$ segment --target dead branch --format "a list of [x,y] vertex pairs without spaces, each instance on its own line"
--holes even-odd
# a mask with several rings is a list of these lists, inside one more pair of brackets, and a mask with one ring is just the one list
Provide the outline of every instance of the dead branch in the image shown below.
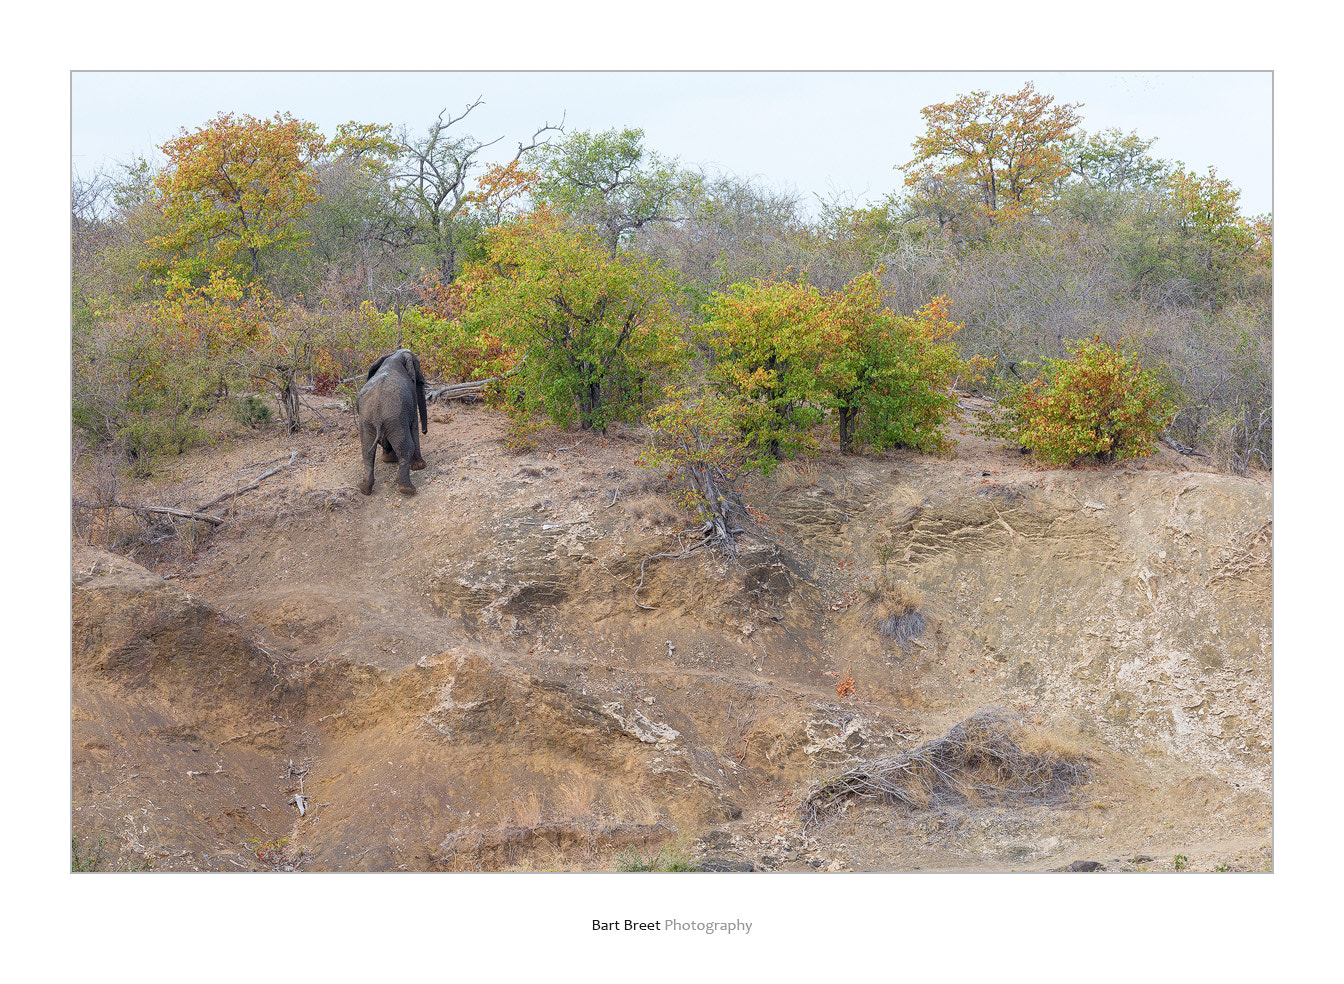
[[199,507],[201,511],[220,504],[229,499],[253,490],[259,486],[262,481],[271,476],[292,466],[300,452],[296,450],[292,453],[288,462],[263,474],[247,485],[217,498]]
[[1189,456],[1196,456],[1208,458],[1210,456],[1196,450],[1192,447],[1181,444],[1170,439],[1164,434],[1158,437],[1159,442],[1182,455]]
[[1088,781],[1089,773],[1086,758],[1063,747],[1054,747],[1033,735],[1022,716],[987,707],[979,710],[941,736],[914,749],[865,763],[813,786],[802,808],[809,824],[856,798],[921,809],[963,803],[1045,802],[1063,796],[1070,787]]
[[522,367],[522,362],[503,375],[482,380],[464,382],[435,388],[426,392],[426,401],[464,399],[469,396],[478,395],[487,385],[507,379],[516,374]]
[[227,521],[221,518],[203,513],[161,506],[137,506],[115,501],[108,502],[104,505],[96,505],[76,500],[73,504],[79,508],[94,509],[111,507],[123,509],[137,514],[160,514],[180,518],[202,521],[217,526],[222,525]]

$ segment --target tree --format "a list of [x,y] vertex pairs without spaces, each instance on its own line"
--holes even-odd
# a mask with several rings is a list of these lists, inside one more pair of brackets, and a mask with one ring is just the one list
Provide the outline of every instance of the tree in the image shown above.
[[901,168],[907,172],[906,185],[918,188],[935,179],[945,187],[969,186],[975,190],[976,206],[993,224],[1032,213],[1070,171],[1059,146],[1078,123],[1077,104],[1054,105],[1054,96],[1038,94],[1030,81],[1018,93],[991,96],[987,91],[976,91],[948,103],[939,103],[921,109],[927,132],[914,142],[915,157]]
[[646,399],[648,387],[680,354],[680,332],[668,300],[672,282],[665,268],[644,257],[611,255],[597,230],[571,228],[562,217],[542,208],[532,215],[492,230],[487,240],[487,261],[468,268],[464,321],[476,335],[495,333],[523,357],[510,381],[522,413],[541,412],[558,424],[568,424],[577,412],[581,428],[604,429],[609,421],[637,410]]
[[190,134],[184,129],[161,148],[169,162],[154,180],[169,231],[149,243],[162,255],[157,271],[171,281],[201,284],[215,271],[230,271],[257,281],[262,276],[263,258],[271,251],[297,251],[306,246],[298,223],[306,208],[320,197],[312,164],[320,157],[327,143],[315,126],[278,112],[270,121],[231,113],[222,113]]
[[705,518],[704,533],[731,552],[738,521],[745,518],[746,513],[732,484],[739,477],[748,460],[747,442],[737,425],[744,409],[740,397],[725,397],[708,388],[667,386],[663,401],[646,416],[651,441],[637,461],[643,468],[670,468],[669,477],[679,474],[684,482],[680,497],[684,503]]
[[886,306],[875,273],[861,276],[827,298],[828,334],[838,345],[823,365],[823,378],[829,393],[826,405],[833,411],[840,445],[847,452],[862,444],[885,448],[906,447],[925,452],[946,451],[952,443],[943,431],[949,422],[957,418],[957,398],[952,388],[958,376],[977,374],[982,362],[964,363],[950,339],[963,327],[949,319],[949,299],[939,295],[910,317],[899,317]]
[[1110,190],[1122,190],[1152,188],[1160,185],[1171,169],[1167,162],[1149,157],[1148,152],[1157,138],[1144,139],[1132,131],[1127,134],[1115,127],[1091,134],[1081,131],[1062,140],[1059,147],[1063,162],[1084,185]]
[[[481,202],[472,193],[470,178],[481,166],[480,154],[504,138],[483,142],[470,135],[455,135],[451,130],[484,102],[479,97],[454,118],[442,110],[423,136],[414,137],[404,128],[398,138],[400,158],[394,177],[398,199],[417,219],[418,225],[412,233],[414,243],[427,246],[444,282],[451,282],[460,271],[460,251],[480,232],[479,225],[468,221],[474,206]],[[545,124],[534,132],[530,143],[519,143],[513,162],[545,145],[542,135],[552,131],[563,132],[563,123],[558,125]]]
[[825,389],[823,361],[838,348],[839,340],[828,333],[823,294],[808,283],[754,281],[735,285],[728,293],[712,295],[706,306],[708,317],[697,330],[698,339],[715,354],[709,376],[722,395],[740,400],[739,425],[758,453],[750,465],[768,474],[782,458],[814,452],[818,444],[812,430],[821,420]]
[[986,432],[1033,451],[1042,460],[1066,465],[1091,455],[1103,461],[1144,456],[1153,452],[1155,439],[1172,421],[1175,410],[1163,399],[1157,379],[1142,367],[1138,359],[1096,337],[1071,346],[1069,359],[1047,359],[1038,374],[1026,384],[1014,387],[1001,402],[1002,418],[986,425]]
[[635,127],[599,133],[577,132],[545,150],[536,194],[540,201],[600,227],[606,233],[608,248],[615,252],[622,238],[654,222],[672,222],[679,217],[681,200],[698,188],[700,178],[679,169],[676,159],[665,159],[643,148],[644,131]]

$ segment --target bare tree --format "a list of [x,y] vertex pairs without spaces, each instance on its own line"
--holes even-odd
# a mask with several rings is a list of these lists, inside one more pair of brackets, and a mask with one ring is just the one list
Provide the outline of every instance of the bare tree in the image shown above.
[[[480,96],[459,115],[451,116],[445,108],[422,136],[414,136],[404,127],[397,138],[402,156],[393,177],[399,197],[410,206],[419,222],[416,243],[428,246],[444,282],[452,282],[457,272],[461,237],[465,231],[464,212],[469,204],[469,178],[481,166],[480,153],[503,140],[481,141],[470,135],[455,136],[450,130],[484,102]],[[519,142],[513,162],[550,141],[542,136],[551,132],[564,133],[563,118],[560,124],[545,123],[532,134],[529,142]]]

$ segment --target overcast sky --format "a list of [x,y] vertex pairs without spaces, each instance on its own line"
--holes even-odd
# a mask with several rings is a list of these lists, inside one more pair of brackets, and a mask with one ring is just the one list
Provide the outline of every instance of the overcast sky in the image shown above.
[[1210,165],[1242,191],[1241,210],[1248,215],[1272,211],[1272,75],[1268,72],[467,72],[126,72],[73,72],[71,118],[72,164],[81,173],[139,155],[155,160],[158,147],[183,127],[194,130],[222,110],[267,117],[280,110],[317,124],[329,137],[338,123],[353,120],[425,128],[443,108],[455,116],[480,95],[485,101],[459,127],[482,141],[502,137],[496,152],[505,158],[539,126],[564,120],[567,129],[597,131],[631,125],[645,130],[647,149],[812,197],[847,196],[857,203],[876,200],[901,187],[902,174],[894,168],[911,160],[911,142],[923,131],[920,108],[972,91],[1015,92],[1028,80],[1060,102],[1081,103],[1082,127],[1089,132],[1115,127],[1158,139],[1151,153],[1202,172]]

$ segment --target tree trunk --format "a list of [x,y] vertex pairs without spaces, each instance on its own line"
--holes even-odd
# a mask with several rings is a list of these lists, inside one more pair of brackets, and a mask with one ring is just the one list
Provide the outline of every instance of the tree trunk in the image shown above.
[[847,406],[842,406],[838,408],[839,418],[839,438],[842,452],[847,453],[852,452],[853,434],[853,426],[857,413],[854,408]]
[[298,390],[294,378],[294,370],[292,366],[282,364],[275,367],[280,376],[280,398],[286,421],[286,430],[290,433],[297,433],[300,428],[300,407]]

